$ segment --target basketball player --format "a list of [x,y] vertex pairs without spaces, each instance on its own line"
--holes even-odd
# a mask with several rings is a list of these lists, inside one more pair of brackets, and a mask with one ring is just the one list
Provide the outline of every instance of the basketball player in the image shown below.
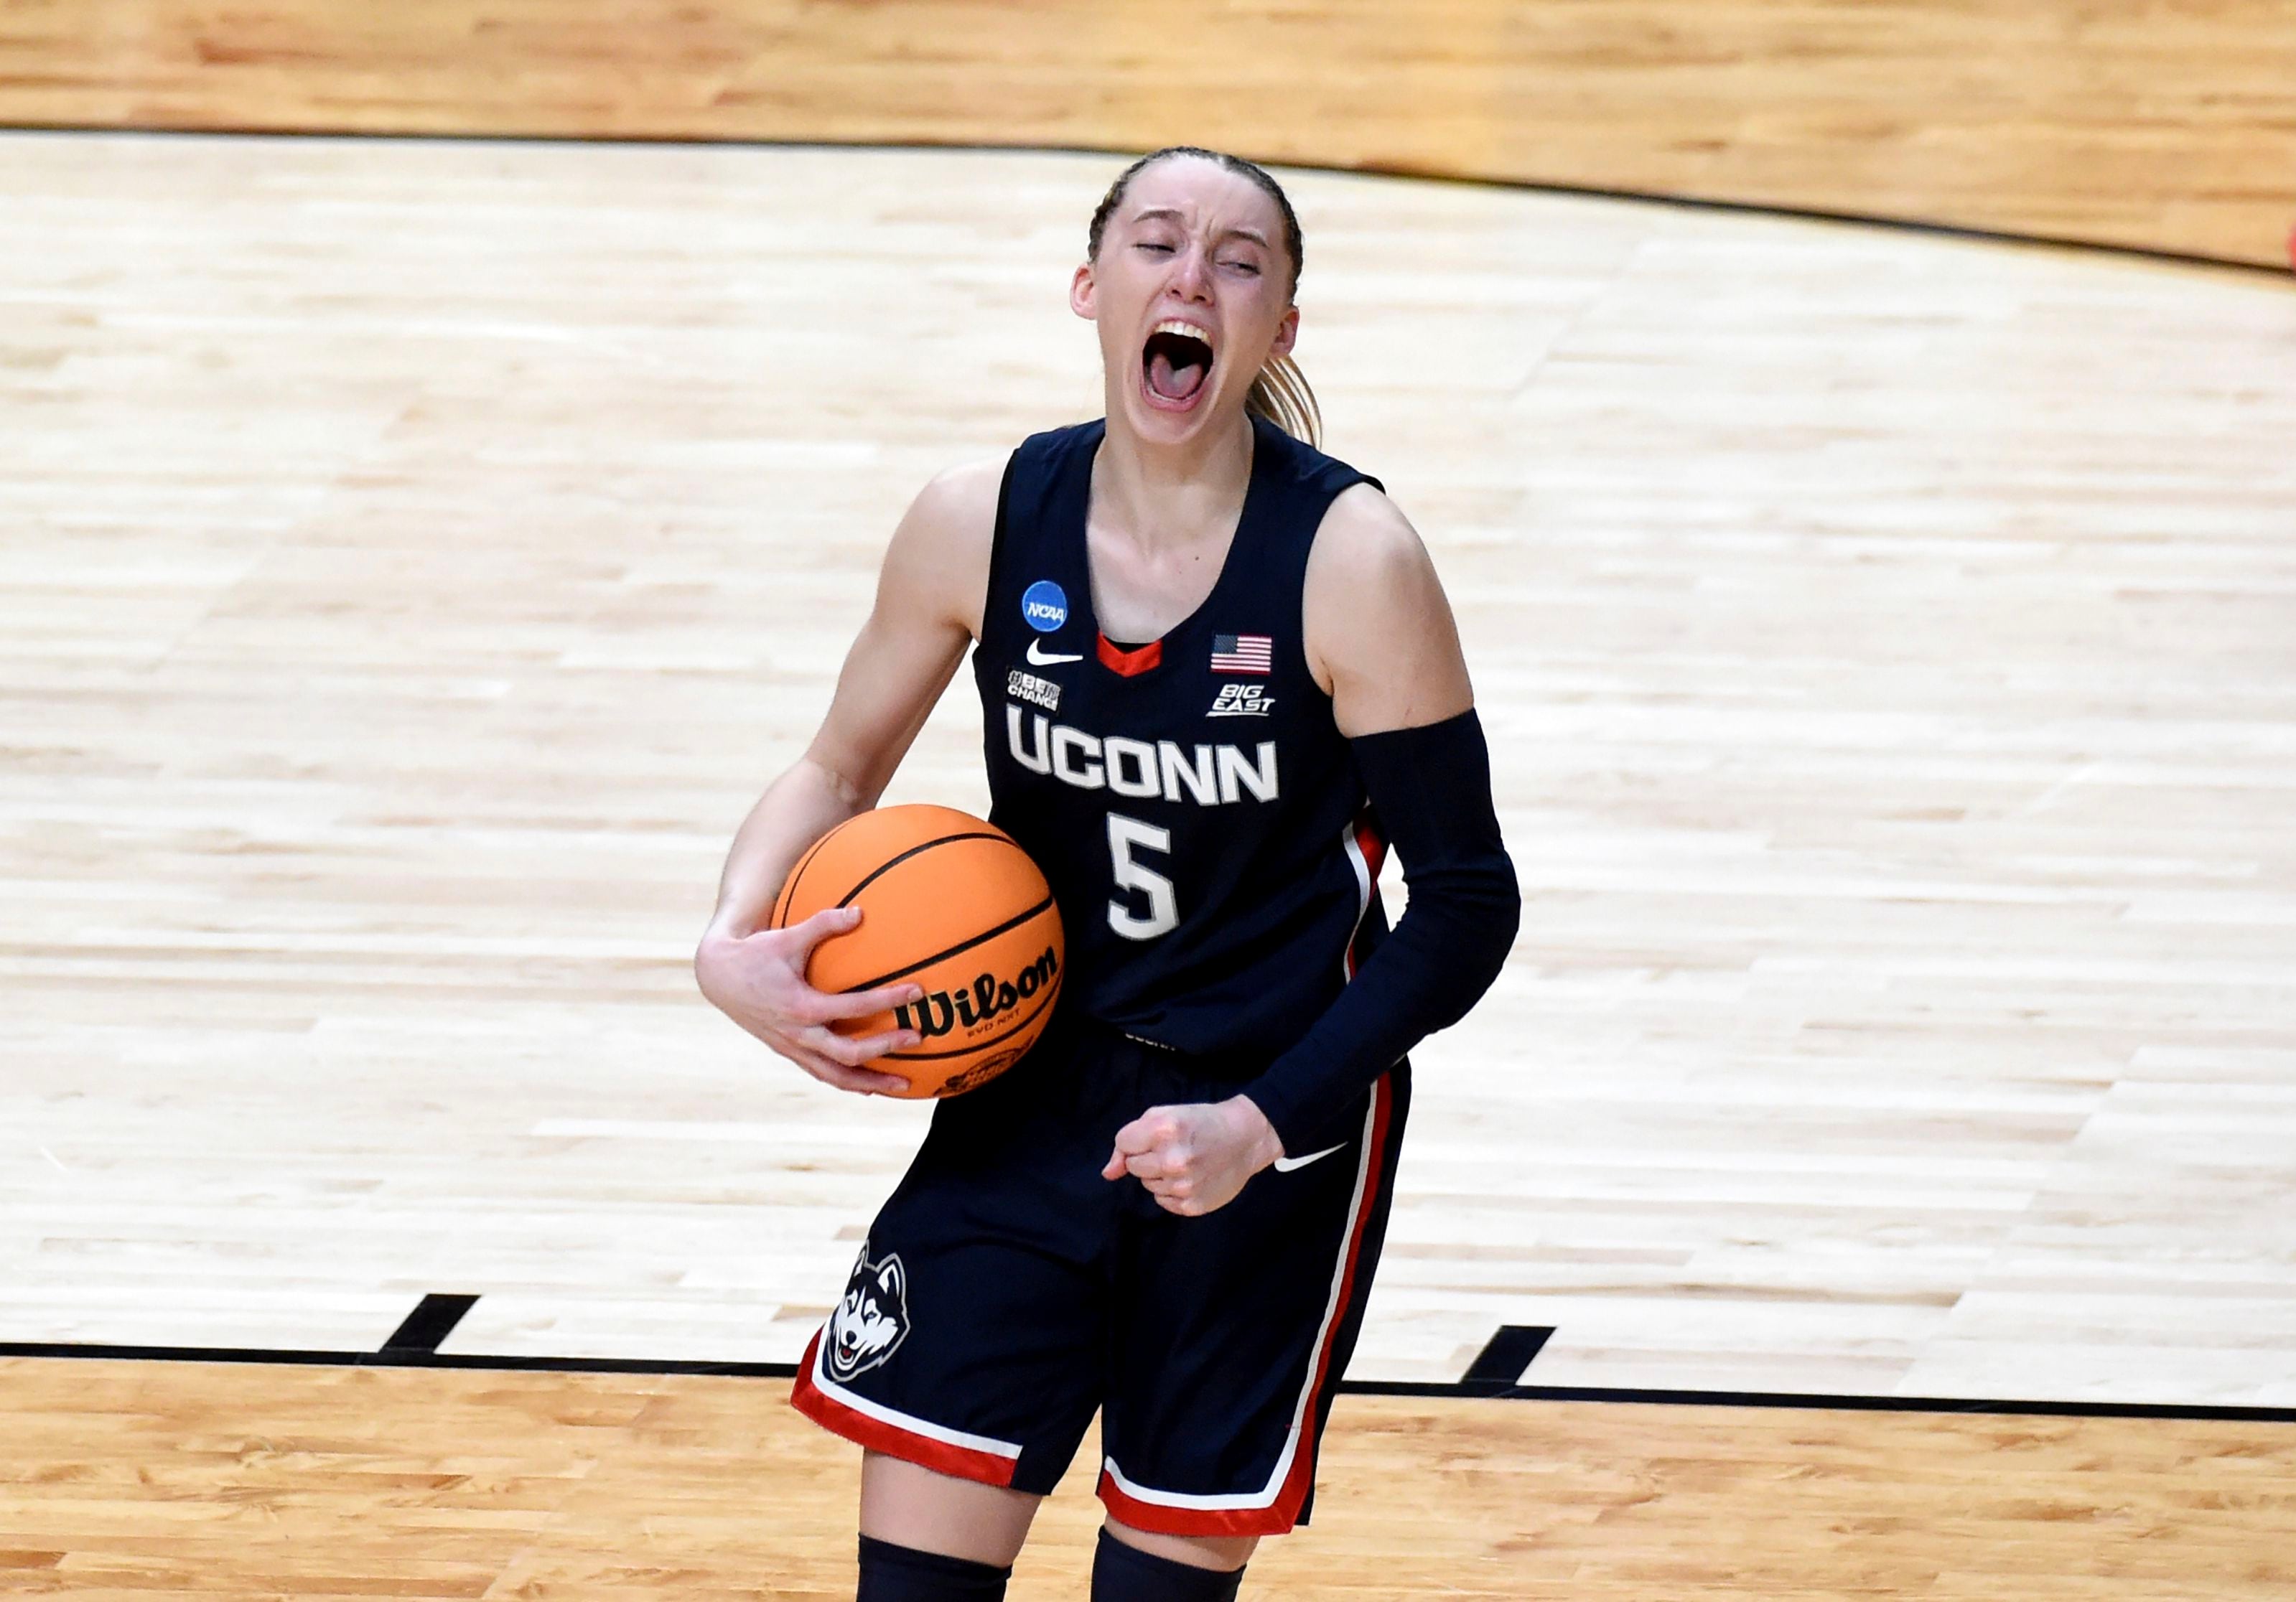
[[[1031,1519],[1100,1411],[1106,1520],[1093,1569],[1095,1602],[1232,1599],[1256,1541],[1308,1519],[1316,1452],[1377,1262],[1408,1095],[1407,1048],[1462,1016],[1495,977],[1515,930],[1520,899],[1494,815],[1487,752],[1449,609],[1422,543],[1375,481],[1314,449],[1314,402],[1292,359],[1302,245],[1293,209],[1268,174],[1234,157],[1176,147],[1133,164],[1095,211],[1070,303],[1096,326],[1104,364],[1105,419],[1030,437],[1007,460],[948,470],[922,489],[892,535],[876,596],[812,746],[766,792],[737,835],[696,969],[704,993],[742,1026],[826,1083],[863,1093],[904,1086],[867,1063],[920,1037],[906,1030],[848,1040],[827,1025],[918,1000],[913,985],[831,996],[804,984],[807,952],[860,917],[832,909],[783,931],[761,928],[791,864],[826,830],[874,804],[969,645],[984,708],[992,816],[1045,870],[1068,930],[1063,991],[1047,1033],[1015,1068],[939,1105],[914,1164],[875,1221],[837,1311],[806,1354],[792,1399],[812,1418],[863,1445],[860,1602],[1000,1598]],[[1390,932],[1374,887],[1388,840],[1402,857],[1410,903]]]

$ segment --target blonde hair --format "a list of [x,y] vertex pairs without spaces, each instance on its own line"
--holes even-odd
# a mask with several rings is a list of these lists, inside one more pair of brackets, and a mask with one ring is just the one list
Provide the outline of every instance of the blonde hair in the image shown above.
[[[1171,157],[1186,156],[1209,160],[1254,183],[1275,201],[1280,213],[1291,273],[1286,298],[1295,297],[1304,257],[1303,241],[1297,216],[1279,184],[1261,168],[1240,157],[1193,146],[1168,146],[1137,159],[1117,177],[1095,208],[1088,227],[1087,258],[1096,260],[1106,223],[1122,200],[1133,179],[1152,163]],[[1320,445],[1321,413],[1312,389],[1295,360],[1288,353],[1271,356],[1255,378],[1246,398],[1246,410],[1313,447]]]
[[1271,356],[1253,382],[1246,400],[1246,413],[1265,417],[1271,424],[1313,447],[1320,445],[1320,411],[1312,390],[1294,359],[1288,354]]

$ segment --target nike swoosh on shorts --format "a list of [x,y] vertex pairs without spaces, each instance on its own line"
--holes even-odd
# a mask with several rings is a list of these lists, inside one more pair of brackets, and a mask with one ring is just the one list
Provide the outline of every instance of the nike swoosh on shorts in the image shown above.
[[1081,654],[1049,654],[1043,652],[1041,641],[1032,640],[1029,642],[1027,659],[1033,666],[1046,666],[1082,660]]
[[1273,1166],[1278,1173],[1289,1173],[1305,1166],[1341,1149],[1347,1143],[1344,1141],[1316,1152],[1296,1157],[1280,1157],[1275,1160]]

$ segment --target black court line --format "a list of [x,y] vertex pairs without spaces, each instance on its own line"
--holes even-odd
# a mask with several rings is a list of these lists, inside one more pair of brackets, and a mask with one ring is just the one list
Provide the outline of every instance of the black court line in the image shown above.
[[426,1295],[395,1333],[384,1342],[382,1351],[434,1353],[443,1340],[480,1298],[476,1295]]
[[[1389,162],[1354,167],[1312,161],[1268,159],[1264,165],[1287,170],[1400,179],[1475,188],[1636,202],[1680,208],[1844,225],[1988,243],[2037,247],[2285,279],[2296,274],[2286,266],[2193,252],[1866,213],[1594,185],[1470,176]],[[868,150],[1095,156],[1128,159],[1145,152],[1133,147],[948,141],[894,141],[625,135],[608,137],[531,133],[407,132],[225,125],[193,128],[126,127],[105,124],[59,123],[36,124],[0,121],[0,134],[128,135],[160,138],[203,137],[359,140],[381,142],[794,150]]]
[[[2296,1407],[1863,1395],[1508,1385],[1493,1389],[1472,1388],[1465,1383],[1341,1381],[1342,1394],[1476,1401],[1571,1402],[1695,1407],[1743,1407],[1823,1410],[2230,1421],[2296,1425]],[[795,1364],[439,1353],[416,1351],[341,1352],[120,1345],[76,1343],[0,1342],[0,1357],[258,1363],[377,1368],[422,1368],[510,1371],[685,1375],[793,1378]]]
[[793,1363],[656,1360],[451,1353],[403,1347],[365,1352],[25,1342],[0,1342],[0,1356],[198,1362],[261,1363],[285,1365],[565,1372],[718,1375],[749,1377],[792,1378],[797,1369]]
[[1526,1369],[1554,1332],[1552,1327],[1503,1325],[1472,1361],[1459,1384],[1461,1388],[1480,1394],[1497,1394],[1519,1384]]

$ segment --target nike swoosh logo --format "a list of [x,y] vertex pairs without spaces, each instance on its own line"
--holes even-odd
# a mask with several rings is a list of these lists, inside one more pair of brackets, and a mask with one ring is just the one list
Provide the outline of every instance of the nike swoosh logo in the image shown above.
[[1032,639],[1028,645],[1027,659],[1032,666],[1047,666],[1082,660],[1081,654],[1054,654],[1043,652],[1041,641]]
[[1281,1157],[1275,1160],[1273,1166],[1278,1173],[1289,1173],[1316,1162],[1341,1149],[1347,1143],[1343,1141],[1338,1144],[1316,1152],[1298,1157]]

